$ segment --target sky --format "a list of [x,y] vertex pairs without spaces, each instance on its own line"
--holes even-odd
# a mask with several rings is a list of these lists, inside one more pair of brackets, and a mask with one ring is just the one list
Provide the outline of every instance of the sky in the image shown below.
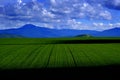
[[120,0],[0,0],[0,29],[6,29],[19,28],[26,24],[32,24],[37,26],[50,28],[57,29],[68,29],[87,30],[95,30],[100,31],[113,28],[120,27]]

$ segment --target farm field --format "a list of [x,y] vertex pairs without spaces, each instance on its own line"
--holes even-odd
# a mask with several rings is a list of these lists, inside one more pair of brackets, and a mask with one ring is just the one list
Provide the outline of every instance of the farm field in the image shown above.
[[[120,63],[120,47],[119,38],[111,39],[113,38],[88,39],[74,38],[70,39],[66,38],[61,38],[63,39],[0,39],[0,69],[30,69],[37,68],[35,69],[46,68],[60,68],[79,67],[102,66],[115,65],[119,65]],[[105,42],[109,42],[109,43],[102,42],[102,39],[103,40],[108,40]],[[93,42],[96,41],[97,41],[97,43]],[[108,41],[112,40],[111,42]],[[101,42],[99,42],[100,40]]]

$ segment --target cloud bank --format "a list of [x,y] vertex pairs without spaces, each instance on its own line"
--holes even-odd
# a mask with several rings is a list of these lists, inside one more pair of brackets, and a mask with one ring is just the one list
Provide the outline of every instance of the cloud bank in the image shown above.
[[[95,0],[13,0],[15,1],[11,0],[4,1],[6,0],[0,0],[0,29],[18,28],[26,24],[33,24],[38,26],[51,28],[60,29],[79,29],[84,30],[82,29],[93,30],[103,30],[120,26],[120,22],[119,15],[115,15],[115,13],[120,13],[119,9],[120,5],[120,1],[118,0],[110,0],[112,1],[106,0],[97,1]],[[112,10],[117,10],[116,12]],[[109,6],[108,4],[109,2]]]

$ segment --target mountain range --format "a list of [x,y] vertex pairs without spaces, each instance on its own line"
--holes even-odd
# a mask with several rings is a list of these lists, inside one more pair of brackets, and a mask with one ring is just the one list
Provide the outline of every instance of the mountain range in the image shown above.
[[101,32],[99,32],[95,34],[93,34],[94,36],[103,37],[120,37],[120,28],[112,28],[114,29],[105,30]]
[[17,37],[17,38],[21,37],[32,38],[53,38],[57,37],[55,38],[62,37],[73,37],[78,35],[87,34],[98,37],[120,37],[120,28],[115,28],[107,30],[101,32],[99,31],[85,30],[81,30],[65,29],[59,29],[61,30],[57,29],[53,29],[41,27],[30,24],[27,24],[21,27],[16,29],[12,29],[0,30],[0,38],[6,38],[6,37],[8,38],[13,37]]

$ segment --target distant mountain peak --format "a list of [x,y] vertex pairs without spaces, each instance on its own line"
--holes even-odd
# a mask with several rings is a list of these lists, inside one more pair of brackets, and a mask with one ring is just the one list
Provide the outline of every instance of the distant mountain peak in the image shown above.
[[52,29],[50,28],[42,27],[31,24],[26,24],[20,28],[31,29],[36,29],[34,28],[39,29]]
[[26,28],[25,27],[29,28],[38,27],[32,24],[24,24],[26,25],[22,26],[22,28]]
[[23,26],[34,26],[36,25],[30,24],[26,24]]

